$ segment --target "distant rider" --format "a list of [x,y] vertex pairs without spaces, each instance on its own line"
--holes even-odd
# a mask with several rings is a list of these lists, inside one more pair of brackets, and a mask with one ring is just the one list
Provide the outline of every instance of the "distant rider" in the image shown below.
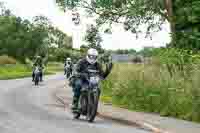
[[32,77],[32,81],[34,81],[35,74],[34,73],[36,67],[37,65],[40,69],[40,81],[44,80],[42,79],[43,75],[42,68],[43,70],[43,62],[41,56],[37,56],[33,64],[33,68]]
[[68,67],[68,68],[70,72],[70,75],[72,73],[73,65],[71,58],[67,58],[64,64],[64,75],[68,74],[67,73],[66,67]]

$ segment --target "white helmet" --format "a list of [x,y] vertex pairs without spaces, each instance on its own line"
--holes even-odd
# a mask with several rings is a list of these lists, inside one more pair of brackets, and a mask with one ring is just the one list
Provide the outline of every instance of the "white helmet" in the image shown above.
[[66,61],[71,61],[71,58],[67,58]]
[[98,52],[96,49],[92,48],[90,48],[87,53],[86,60],[87,58],[87,61],[91,64],[95,64],[97,62]]

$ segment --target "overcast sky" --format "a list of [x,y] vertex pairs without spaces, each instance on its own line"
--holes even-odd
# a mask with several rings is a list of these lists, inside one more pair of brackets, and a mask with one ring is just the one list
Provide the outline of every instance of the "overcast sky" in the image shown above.
[[[79,47],[83,42],[84,31],[86,30],[86,24],[89,23],[93,23],[92,19],[90,19],[85,16],[80,12],[82,14],[81,19],[81,25],[75,27],[71,20],[71,14],[70,12],[64,13],[57,8],[55,4],[55,0],[0,0],[1,1],[5,2],[7,7],[12,10],[12,12],[16,15],[21,16],[21,17],[30,19],[34,16],[39,15],[44,15],[48,17],[57,27],[69,35],[72,35],[74,39],[74,47]],[[112,35],[103,35],[103,40],[102,46],[107,49],[126,49],[133,48],[137,50],[139,50],[144,47],[147,46],[152,46],[156,47],[163,46],[170,41],[169,30],[169,25],[164,25],[163,30],[153,35],[153,40],[147,39],[143,37],[138,38],[140,39],[136,39],[134,35],[129,32],[125,32],[121,26],[114,26]]]

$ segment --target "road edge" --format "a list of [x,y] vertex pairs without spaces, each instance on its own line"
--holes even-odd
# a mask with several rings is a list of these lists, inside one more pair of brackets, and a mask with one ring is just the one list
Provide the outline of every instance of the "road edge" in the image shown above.
[[[111,120],[119,123],[131,126],[136,126],[143,129],[148,130],[154,133],[170,133],[172,132],[164,131],[164,130],[160,128],[155,126],[152,124],[137,120],[133,121],[131,121],[126,119],[118,118],[111,116],[111,115],[100,112],[98,112],[98,117],[105,119]],[[70,107],[66,104],[65,103],[65,102],[63,98],[57,95],[57,92],[55,92],[54,95],[56,99],[57,100],[62,104],[63,104],[65,108]]]

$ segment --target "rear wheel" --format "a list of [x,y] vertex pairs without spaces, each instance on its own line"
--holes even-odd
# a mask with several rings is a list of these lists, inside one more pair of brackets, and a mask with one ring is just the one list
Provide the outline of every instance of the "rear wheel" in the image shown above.
[[35,85],[38,85],[39,79],[39,77],[36,73],[35,77],[34,82],[35,80]]

